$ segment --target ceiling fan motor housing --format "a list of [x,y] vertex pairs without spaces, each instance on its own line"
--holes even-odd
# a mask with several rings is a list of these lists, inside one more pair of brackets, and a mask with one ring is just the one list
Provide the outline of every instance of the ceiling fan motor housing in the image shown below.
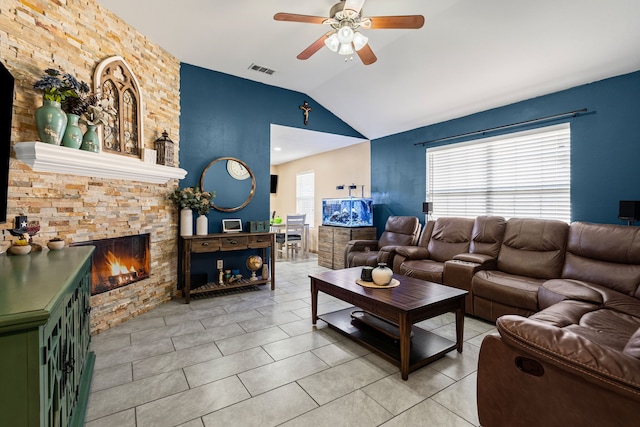
[[[329,16],[334,19],[341,20],[345,18],[344,16],[340,16],[344,9],[346,2],[343,0],[334,5],[330,10]],[[358,16],[362,16],[362,11],[361,9],[357,15]],[[338,17],[335,16],[338,14]]]

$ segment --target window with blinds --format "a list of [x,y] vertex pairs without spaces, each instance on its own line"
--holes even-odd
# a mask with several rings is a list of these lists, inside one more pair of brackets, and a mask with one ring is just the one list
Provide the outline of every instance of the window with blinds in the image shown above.
[[315,200],[314,189],[315,174],[312,170],[311,172],[298,173],[296,176],[296,212],[300,214],[306,214],[306,223],[308,223],[310,228],[314,226],[314,198]]
[[524,132],[514,133],[494,138],[478,140],[426,149],[427,173],[427,200],[433,202],[433,217],[450,216],[473,217],[481,215],[498,215],[506,218],[515,217],[554,219],[570,222],[570,127],[568,123]]

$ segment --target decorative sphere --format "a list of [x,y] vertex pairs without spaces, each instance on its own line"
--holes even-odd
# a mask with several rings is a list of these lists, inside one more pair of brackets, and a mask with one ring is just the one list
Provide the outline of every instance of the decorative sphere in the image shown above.
[[247,268],[252,271],[255,271],[261,268],[263,264],[263,261],[261,257],[256,255],[253,255],[247,258],[246,264]]

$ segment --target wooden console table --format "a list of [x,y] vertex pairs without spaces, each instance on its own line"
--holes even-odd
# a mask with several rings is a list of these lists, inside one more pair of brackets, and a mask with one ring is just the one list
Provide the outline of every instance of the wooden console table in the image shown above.
[[[271,289],[275,290],[275,258],[274,254],[275,244],[275,234],[270,232],[258,233],[246,233],[224,233],[188,236],[181,236],[182,246],[182,266],[181,271],[182,275],[183,291],[186,304],[190,303],[190,296],[194,294],[261,284],[271,283]],[[262,260],[266,263],[268,247],[270,250],[270,277],[259,277],[257,281],[244,278],[229,284],[220,285],[217,281],[208,283],[195,289],[191,289],[191,259],[192,253],[210,253],[232,251],[238,251],[250,249],[262,249]]]

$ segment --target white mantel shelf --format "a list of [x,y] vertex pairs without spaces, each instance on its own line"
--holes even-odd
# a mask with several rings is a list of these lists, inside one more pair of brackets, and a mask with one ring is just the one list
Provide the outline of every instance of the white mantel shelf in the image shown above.
[[22,142],[14,144],[17,159],[28,165],[35,171],[115,179],[163,184],[172,179],[182,179],[188,174],[186,170],[179,168],[147,163],[140,160],[119,155],[104,153],[97,153],[39,142]]

